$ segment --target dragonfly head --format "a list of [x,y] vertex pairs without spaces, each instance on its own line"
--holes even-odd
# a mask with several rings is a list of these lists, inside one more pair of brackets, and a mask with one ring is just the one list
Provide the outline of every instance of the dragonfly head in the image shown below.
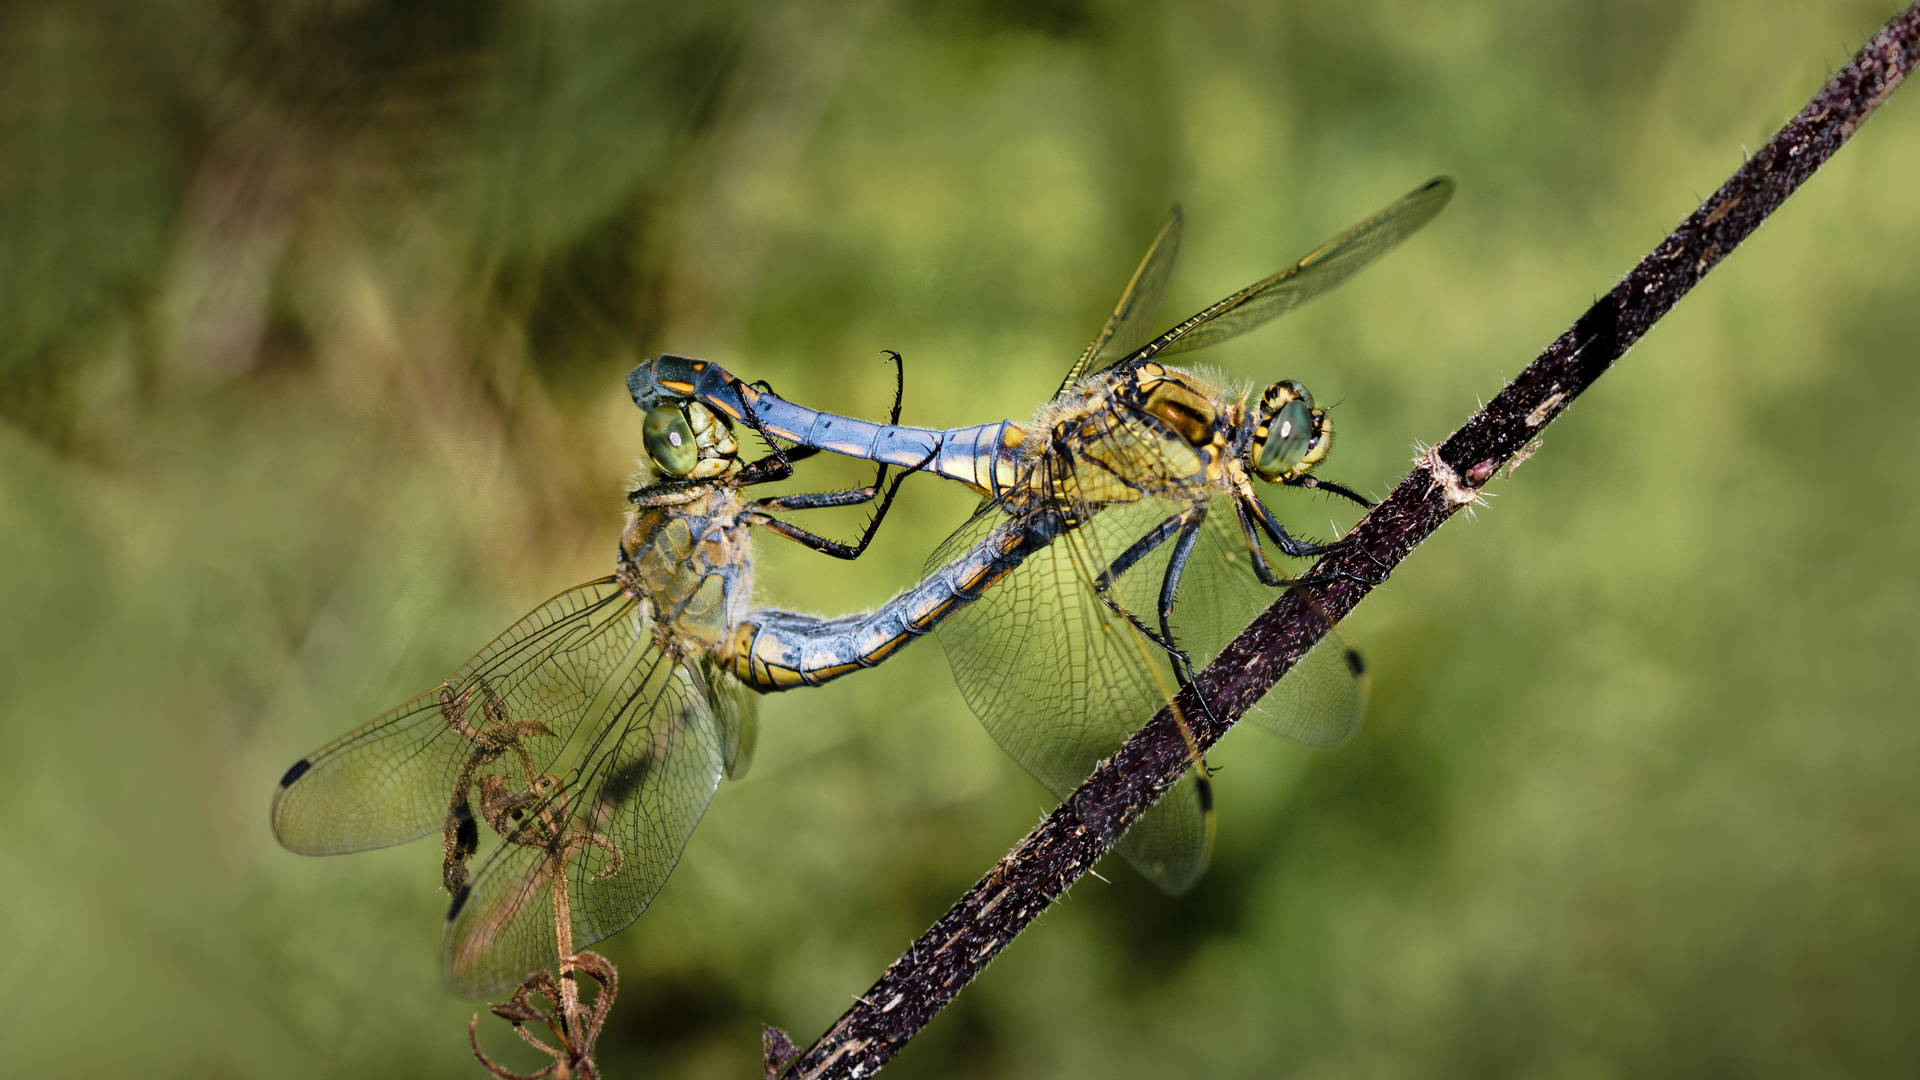
[[704,479],[730,471],[736,463],[737,446],[724,422],[702,404],[694,401],[682,404],[662,402],[647,411],[643,424],[643,443],[650,461],[656,468],[675,478]]
[[1254,430],[1250,450],[1251,464],[1256,475],[1271,483],[1284,483],[1305,476],[1326,457],[1332,442],[1332,424],[1323,411],[1315,407],[1310,393],[1302,384],[1291,380],[1283,380],[1267,387],[1253,413]]

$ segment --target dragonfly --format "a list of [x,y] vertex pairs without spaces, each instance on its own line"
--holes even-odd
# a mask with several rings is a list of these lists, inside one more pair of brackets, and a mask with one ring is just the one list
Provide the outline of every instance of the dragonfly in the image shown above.
[[[751,528],[760,527],[837,558],[854,559],[866,550],[907,474],[902,472],[880,498],[888,465],[864,488],[747,500],[744,489],[790,477],[794,461],[818,452],[804,447],[743,464],[730,420],[698,403],[669,403],[646,413],[642,439],[657,482],[633,492],[613,574],[561,592],[511,627],[435,688],[300,759],[280,778],[270,817],[278,842],[298,854],[331,855],[384,847],[440,832],[444,850],[443,881],[451,896],[445,931],[444,971],[452,988],[471,998],[502,990],[633,923],[663,886],[722,778],[745,774],[756,742],[755,692],[821,682],[843,673],[800,664],[786,682],[729,659],[733,643],[777,635],[752,608]],[[855,544],[830,540],[773,515],[777,513],[870,503],[880,504]],[[482,823],[501,838],[476,867]],[[839,623],[851,633],[877,621],[871,616]]]
[[[1263,608],[1280,589],[1315,584],[1274,570],[1278,558],[1307,559],[1338,547],[1293,536],[1259,497],[1252,482],[1324,491],[1370,508],[1359,493],[1312,474],[1331,449],[1333,424],[1302,383],[1280,379],[1256,395],[1164,359],[1235,338],[1321,295],[1394,248],[1434,218],[1452,197],[1451,179],[1433,179],[1279,272],[1215,302],[1156,336],[1148,335],[1173,272],[1184,224],[1177,206],[1164,222],[1101,331],[1067,370],[1058,392],[1029,419],[941,430],[883,424],[813,410],[782,399],[764,383],[746,383],[713,362],[668,354],[642,364],[629,377],[629,391],[643,410],[667,401],[698,401],[792,444],[929,471],[963,483],[985,497],[978,511],[940,546],[928,564],[939,578],[960,562],[980,568],[955,607],[934,621],[963,695],[998,744],[1045,785],[1063,798]],[[1366,675],[1358,653],[1337,633],[1322,641],[1249,715],[1256,723],[1310,746],[1331,746],[1351,736],[1365,715]],[[1214,834],[1207,768],[1195,753],[1195,767],[1123,837],[1116,849],[1161,888],[1177,894],[1190,888],[1206,868]]]

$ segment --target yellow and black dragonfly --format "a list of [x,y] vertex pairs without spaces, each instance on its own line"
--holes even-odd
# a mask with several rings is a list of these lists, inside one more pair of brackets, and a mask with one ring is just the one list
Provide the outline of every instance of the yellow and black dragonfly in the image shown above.
[[[792,443],[933,472],[968,484],[987,500],[934,554],[929,577],[964,584],[948,607],[914,625],[936,625],[963,694],[999,745],[1059,796],[1067,794],[1277,594],[1300,581],[1272,568],[1279,557],[1306,559],[1330,548],[1292,536],[1260,499],[1252,481],[1327,491],[1367,506],[1361,495],[1312,475],[1331,447],[1332,424],[1302,384],[1283,379],[1256,395],[1162,360],[1243,334],[1335,287],[1432,220],[1452,196],[1451,180],[1436,178],[1274,275],[1216,302],[1157,336],[1148,337],[1177,255],[1183,223],[1177,207],[1162,226],[1103,329],[1067,372],[1059,392],[1027,422],[1005,421],[947,430],[876,424],[798,406],[707,361],[667,355],[641,365],[629,376],[629,390],[643,410],[671,401],[697,401]],[[1349,737],[1365,715],[1365,676],[1356,653],[1332,636],[1274,688],[1251,719],[1308,745],[1331,746]],[[1211,844],[1211,798],[1203,763],[1135,824],[1117,848],[1147,876],[1168,891],[1184,891],[1204,872]],[[788,639],[772,638],[757,653],[767,666],[794,665]]]

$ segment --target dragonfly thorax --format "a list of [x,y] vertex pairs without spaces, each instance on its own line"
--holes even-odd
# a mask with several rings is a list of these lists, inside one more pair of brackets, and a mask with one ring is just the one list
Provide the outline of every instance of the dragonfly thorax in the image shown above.
[[1130,376],[1133,380],[1131,408],[1156,420],[1165,429],[1191,449],[1198,467],[1192,472],[1174,472],[1173,477],[1182,482],[1224,483],[1223,467],[1232,459],[1243,413],[1235,395],[1221,390],[1214,382],[1194,372],[1149,363],[1141,365]]
[[1194,447],[1205,447],[1221,435],[1217,422],[1219,417],[1217,394],[1204,391],[1172,373],[1149,374],[1141,380],[1141,388],[1145,393],[1145,399],[1140,406],[1141,410],[1159,419]]
[[1247,454],[1248,463],[1254,473],[1268,482],[1283,483],[1305,476],[1327,455],[1332,443],[1332,424],[1323,411],[1315,407],[1311,395],[1303,385],[1291,380],[1282,380],[1267,388],[1251,414],[1252,432]]
[[692,655],[725,639],[751,606],[753,564],[745,509],[734,486],[723,482],[695,485],[672,498],[634,507],[621,538],[617,576],[631,596],[648,602],[662,650],[673,656]]

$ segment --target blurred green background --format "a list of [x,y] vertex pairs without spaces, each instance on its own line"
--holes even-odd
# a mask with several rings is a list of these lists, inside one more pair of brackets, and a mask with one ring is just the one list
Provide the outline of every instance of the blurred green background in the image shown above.
[[[659,350],[708,356],[805,401],[877,416],[892,390],[881,348],[906,354],[909,422],[943,425],[1027,415],[1094,331],[1169,203],[1188,207],[1189,237],[1169,319],[1270,271],[1437,172],[1458,178],[1454,205],[1410,245],[1312,308],[1205,357],[1243,379],[1301,378],[1336,409],[1341,441],[1324,474],[1377,495],[1530,358],[1788,117],[1891,12],[1880,3],[972,0],[679,5],[611,0],[22,1],[0,9],[0,783],[0,1073],[218,1077],[473,1076],[464,1003],[440,988],[436,845],[315,861],[280,851],[266,827],[273,783],[295,757],[436,681],[539,600],[609,568],[639,427],[621,377]],[[1487,509],[1449,524],[1349,621],[1376,673],[1370,725],[1342,749],[1312,753],[1251,730],[1222,745],[1217,865],[1190,897],[1165,899],[1117,861],[1081,883],[890,1067],[898,1077],[1911,1075],[1920,1065],[1920,727],[1916,698],[1920,434],[1920,90],[1910,88],[1562,420]],[[601,1059],[610,1076],[756,1076],[760,1021],[812,1038],[1050,805],[978,728],[931,643],[831,688],[767,698],[755,771],[723,787],[655,908],[606,947],[625,980]],[[832,613],[879,601],[909,581],[968,500],[915,480],[872,554],[850,567],[763,539],[761,600]],[[1324,534],[1333,503],[1279,494],[1281,515]],[[839,462],[804,474],[812,488],[861,474]]]

